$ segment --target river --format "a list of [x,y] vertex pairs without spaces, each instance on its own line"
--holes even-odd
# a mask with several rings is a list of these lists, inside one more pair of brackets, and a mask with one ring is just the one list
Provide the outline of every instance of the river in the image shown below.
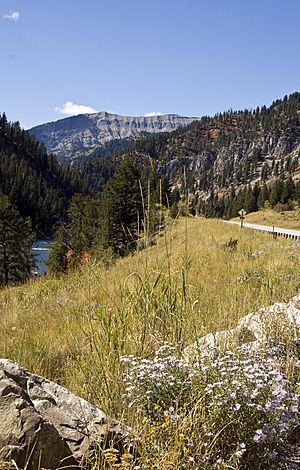
[[49,257],[50,246],[52,242],[51,240],[38,239],[33,243],[31,251],[34,258],[35,264],[32,270],[32,274],[35,276],[41,276],[47,273],[48,269],[46,263]]

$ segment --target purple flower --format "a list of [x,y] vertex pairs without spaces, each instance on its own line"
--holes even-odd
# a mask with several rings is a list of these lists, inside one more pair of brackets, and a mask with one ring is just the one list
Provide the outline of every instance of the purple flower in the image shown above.
[[266,441],[265,440],[267,439],[266,433],[265,435],[262,429],[258,429],[255,433],[254,438],[253,436],[253,441],[257,443],[261,443]]

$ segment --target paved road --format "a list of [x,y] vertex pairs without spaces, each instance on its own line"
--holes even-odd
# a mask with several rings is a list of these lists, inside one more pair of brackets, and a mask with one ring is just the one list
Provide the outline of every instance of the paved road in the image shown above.
[[[281,228],[273,226],[267,226],[255,224],[244,222],[243,225],[245,227],[261,231],[274,233],[277,236],[283,236],[293,238],[299,238],[300,240],[300,231],[298,230]],[[225,221],[228,223],[235,224],[241,226],[240,222],[236,221]]]

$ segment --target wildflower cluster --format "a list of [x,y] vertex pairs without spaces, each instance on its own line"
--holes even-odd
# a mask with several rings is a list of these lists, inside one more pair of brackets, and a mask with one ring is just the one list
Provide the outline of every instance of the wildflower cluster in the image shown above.
[[[208,470],[226,468],[260,469],[269,468],[279,468],[280,462],[285,454],[291,431],[300,424],[299,415],[299,398],[283,371],[288,361],[283,343],[265,350],[252,348],[246,345],[237,348],[235,352],[228,351],[222,356],[214,360],[210,359],[196,367],[192,367],[185,361],[175,356],[175,349],[165,342],[155,354],[153,359],[149,360],[128,356],[122,358],[126,370],[125,375],[126,397],[129,401],[129,406],[134,406],[147,420],[158,441],[151,441],[158,453],[176,441],[178,454],[184,468]],[[296,350],[300,341],[296,340],[294,346]],[[299,362],[293,361],[295,367]]]
[[254,459],[270,466],[278,457],[278,451],[283,448],[289,432],[299,423],[298,412],[299,396],[292,391],[291,385],[281,370],[282,360],[284,352],[282,345],[271,348],[265,352],[260,349],[253,350],[249,346],[243,345],[235,353],[229,352],[207,365],[201,365],[206,384],[205,393],[207,416],[206,420],[208,457],[211,464],[217,466],[224,463],[232,463],[243,459],[247,461]]
[[174,420],[178,418],[176,411],[180,405],[184,403],[188,392],[192,384],[192,378],[196,373],[187,362],[175,356],[175,348],[165,342],[156,352],[152,360],[143,359],[137,358],[131,355],[122,357],[122,361],[126,367],[125,378],[126,393],[125,397],[129,400],[129,407],[133,406],[137,407],[138,411],[148,418],[155,421],[162,420],[168,417]]

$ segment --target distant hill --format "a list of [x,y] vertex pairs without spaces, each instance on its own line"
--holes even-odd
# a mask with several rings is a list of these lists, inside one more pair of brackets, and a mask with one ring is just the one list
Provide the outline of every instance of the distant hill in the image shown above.
[[11,124],[7,120],[4,113],[0,118],[0,193],[8,196],[10,200],[18,209],[22,216],[30,216],[34,229],[41,235],[50,235],[55,224],[64,218],[71,196],[82,188],[82,185],[72,169],[66,169],[61,166],[53,155],[48,155],[43,144],[39,144],[35,138],[22,129],[18,123]]
[[67,118],[37,126],[29,130],[30,134],[35,136],[39,141],[44,143],[48,151],[54,153],[60,160],[72,160],[84,152],[91,151],[96,147],[102,146],[106,143],[116,139],[133,138],[148,133],[172,132],[179,127],[188,125],[198,118],[188,117],[184,117],[174,114],[143,117],[122,116],[105,112],[100,113],[80,115]]

